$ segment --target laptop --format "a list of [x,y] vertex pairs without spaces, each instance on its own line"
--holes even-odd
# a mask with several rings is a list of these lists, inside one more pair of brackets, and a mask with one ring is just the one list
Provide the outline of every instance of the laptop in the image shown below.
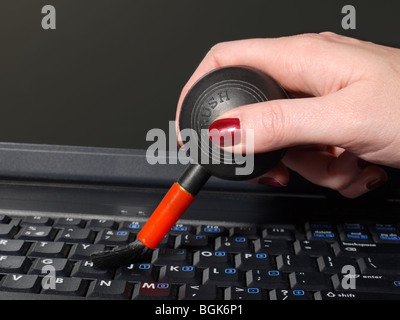
[[[186,167],[168,152],[160,156],[166,163],[152,164],[146,151],[150,143],[145,134],[154,127],[168,131],[169,121],[174,120],[176,104],[182,87],[210,47],[217,42],[250,37],[268,37],[329,29],[336,32],[393,46],[400,46],[398,38],[376,19],[364,20],[376,12],[361,2],[354,4],[359,16],[357,30],[345,30],[340,26],[341,8],[338,4],[290,3],[291,10],[283,10],[285,4],[253,4],[203,1],[199,3],[183,1],[156,2],[54,1],[54,28],[43,29],[43,19],[51,19],[51,7],[42,12],[44,4],[30,1],[3,1],[0,5],[0,35],[3,45],[0,55],[0,140],[0,299],[104,299],[181,301],[194,300],[235,302],[249,300],[331,300],[400,299],[400,190],[398,170],[387,168],[390,179],[384,186],[356,199],[345,199],[333,191],[315,186],[293,172],[287,188],[276,188],[211,178],[187,211],[146,261],[108,270],[95,269],[90,258],[92,252],[123,246],[133,241],[159,202]],[[218,16],[213,25],[207,18],[211,4]],[[399,23],[393,16],[382,8],[391,24]],[[278,13],[265,19],[265,11]]]

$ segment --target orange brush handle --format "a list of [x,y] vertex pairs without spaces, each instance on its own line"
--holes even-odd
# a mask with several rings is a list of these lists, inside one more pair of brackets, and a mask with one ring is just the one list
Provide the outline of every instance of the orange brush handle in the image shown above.
[[140,232],[137,237],[144,245],[151,249],[155,249],[165,236],[171,229],[186,210],[195,198],[191,194],[181,187],[178,183],[174,183],[173,185],[151,216]]

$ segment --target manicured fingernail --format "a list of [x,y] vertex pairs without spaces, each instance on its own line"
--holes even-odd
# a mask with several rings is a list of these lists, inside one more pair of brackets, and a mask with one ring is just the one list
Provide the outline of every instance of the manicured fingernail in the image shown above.
[[241,139],[240,120],[237,118],[226,118],[224,119],[216,120],[209,126],[208,133],[210,138],[212,142],[220,146],[232,146],[240,143]]
[[287,185],[283,184],[277,180],[273,178],[267,177],[263,177],[258,180],[259,185],[260,184],[262,184],[267,186],[276,187],[283,187]]
[[377,178],[378,179],[374,179],[370,181],[366,184],[366,188],[369,190],[372,190],[377,188],[383,185],[385,182],[384,180]]
[[358,159],[358,160],[357,164],[360,169],[363,169],[367,167],[368,166],[368,162],[362,159]]

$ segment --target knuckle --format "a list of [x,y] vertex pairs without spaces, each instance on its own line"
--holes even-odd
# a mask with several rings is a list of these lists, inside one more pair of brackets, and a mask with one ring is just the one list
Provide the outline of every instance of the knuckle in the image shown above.
[[217,67],[221,67],[221,65],[220,61],[221,61],[220,57],[225,54],[230,42],[220,42],[218,43],[213,45],[210,49],[206,55],[206,59],[209,59],[214,66]]
[[287,126],[287,120],[284,114],[282,106],[279,102],[274,102],[273,106],[263,108],[261,115],[262,126],[264,130],[264,138],[263,140],[266,147],[273,145],[277,146],[281,144],[285,136],[285,129]]

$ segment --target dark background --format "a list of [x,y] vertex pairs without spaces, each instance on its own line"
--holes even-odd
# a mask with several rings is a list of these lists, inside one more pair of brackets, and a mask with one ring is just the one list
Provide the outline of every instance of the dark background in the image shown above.
[[[0,0],[0,141],[129,148],[145,148],[151,143],[145,141],[147,131],[153,128],[168,130],[168,121],[175,119],[175,109],[181,89],[211,46],[222,41],[258,37],[275,37],[310,32],[330,31],[391,46],[400,47],[400,10],[395,1],[326,1],[210,0]],[[354,5],[357,13],[357,30],[343,30],[341,26],[342,17],[341,8],[348,3]],[[41,26],[42,15],[41,10],[47,3],[56,7],[57,30],[43,30]]]

